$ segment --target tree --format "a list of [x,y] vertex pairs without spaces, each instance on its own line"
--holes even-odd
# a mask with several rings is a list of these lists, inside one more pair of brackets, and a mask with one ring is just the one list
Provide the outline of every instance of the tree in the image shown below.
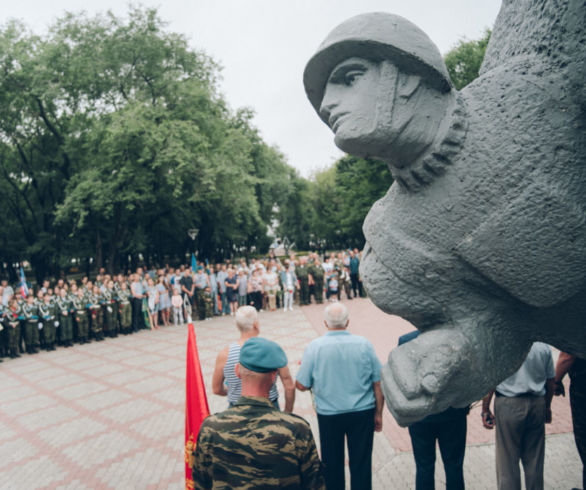
[[469,41],[465,40],[460,40],[445,56],[444,58],[451,80],[458,91],[478,77],[480,69],[491,34],[491,30],[486,29],[484,35],[478,40]]
[[184,258],[193,245],[186,231],[192,227],[200,230],[194,247],[207,257],[230,255],[236,250],[268,247],[267,231],[288,183],[278,177],[291,171],[280,152],[264,143],[251,123],[251,111],[231,112],[217,90],[218,66],[205,54],[191,50],[184,36],[167,32],[155,9],[131,8],[126,19],[109,14],[90,17],[70,13],[57,20],[43,38],[30,34],[23,25],[12,21],[0,29],[0,190],[7,204],[6,222],[15,225],[10,236],[0,235],[0,240],[14,243],[0,251],[1,261],[30,260],[39,278],[68,265],[72,258],[93,259],[96,266],[106,265],[111,271],[141,256],[151,263]]
[[393,181],[391,174],[386,164],[382,161],[369,158],[364,159],[348,155],[339,160],[332,166],[316,174],[310,184],[310,200],[313,211],[311,215],[309,233],[319,240],[325,240],[327,248],[357,247],[362,248],[365,241],[362,231],[362,224],[368,212],[376,200],[384,196]]

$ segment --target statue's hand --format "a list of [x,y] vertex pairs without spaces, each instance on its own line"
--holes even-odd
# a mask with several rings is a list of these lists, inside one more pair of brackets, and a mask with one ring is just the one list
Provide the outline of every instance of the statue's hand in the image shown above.
[[382,387],[389,409],[400,425],[408,425],[432,413],[440,412],[451,406],[457,407],[467,404],[462,394],[470,392],[470,383],[474,381],[474,374],[470,368],[475,357],[475,351],[464,334],[454,329],[442,328],[424,333],[417,338],[393,350],[387,363],[382,370]]

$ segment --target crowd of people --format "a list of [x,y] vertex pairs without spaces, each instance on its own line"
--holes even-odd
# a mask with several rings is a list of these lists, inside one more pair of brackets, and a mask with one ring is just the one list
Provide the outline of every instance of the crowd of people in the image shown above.
[[[212,382],[214,394],[228,397],[228,409],[204,419],[191,461],[194,489],[229,488],[286,488],[345,489],[345,445],[348,455],[350,486],[353,490],[372,489],[373,432],[382,431],[384,402],[381,387],[381,366],[370,340],[347,331],[350,320],[347,304],[335,302],[324,309],[326,333],[310,342],[305,349],[295,380],[291,376],[286,355],[279,345],[260,336],[260,317],[252,306],[239,307],[235,319],[240,338],[221,350],[217,357]],[[586,438],[584,431],[586,361],[562,352],[555,367],[550,345],[535,341],[519,369],[488,393],[482,401],[482,425],[496,431],[495,457],[496,487],[501,490],[520,490],[522,464],[526,489],[544,489],[545,424],[552,422],[551,397],[565,394],[562,380],[568,372],[571,378],[570,393],[574,434],[580,457],[584,460]],[[469,407],[458,407],[428,416],[409,426],[416,470],[414,476],[416,490],[435,489],[436,444],[440,451],[445,472],[445,487],[450,490],[465,489],[464,465]],[[311,427],[302,417],[290,416],[295,402],[295,388],[300,391],[311,390],[319,428],[320,454],[318,454]],[[279,377],[283,385],[285,404],[281,413],[276,385]],[[400,337],[399,345],[412,341],[420,334],[416,330]],[[489,408],[494,395],[494,409]]]
[[361,253],[356,249],[330,254],[321,260],[317,253],[312,253],[298,258],[293,254],[286,258],[252,259],[249,263],[244,259],[213,264],[193,261],[192,265],[147,269],[140,267],[133,273],[110,275],[101,268],[94,278],[84,277],[77,279],[63,277],[55,281],[45,280],[35,286],[25,282],[9,286],[7,279],[2,281],[0,287],[0,357],[18,357],[25,352],[32,354],[40,349],[53,350],[59,345],[64,347],[135,332],[141,329],[182,324],[190,318],[202,320],[221,315],[234,315],[239,306],[252,305],[257,311],[283,309],[290,312],[295,302],[302,305],[328,300],[341,299],[343,293],[347,299],[365,295],[358,272]]

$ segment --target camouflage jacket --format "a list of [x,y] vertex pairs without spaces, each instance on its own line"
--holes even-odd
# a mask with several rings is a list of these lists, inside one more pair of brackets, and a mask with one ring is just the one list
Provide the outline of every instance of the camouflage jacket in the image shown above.
[[271,489],[325,489],[321,466],[310,426],[304,419],[295,415],[281,412],[267,399],[256,397],[242,397],[232,408],[209,417],[202,423],[194,455],[193,477],[195,489],[252,489],[256,488]]

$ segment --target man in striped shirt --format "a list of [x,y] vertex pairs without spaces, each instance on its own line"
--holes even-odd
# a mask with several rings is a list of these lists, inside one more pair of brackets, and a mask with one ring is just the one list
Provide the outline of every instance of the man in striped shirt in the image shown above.
[[[241,346],[249,339],[260,334],[258,313],[253,306],[242,306],[237,311],[235,317],[240,336],[239,340],[232,343],[221,350],[217,357],[212,380],[212,388],[214,394],[228,397],[229,407],[233,406],[241,396],[241,379],[236,376],[235,367],[238,362]],[[295,385],[287,365],[278,369],[278,375],[283,383],[285,398],[285,412],[292,412],[295,399]],[[269,400],[279,409],[276,381],[272,386],[269,395]]]

